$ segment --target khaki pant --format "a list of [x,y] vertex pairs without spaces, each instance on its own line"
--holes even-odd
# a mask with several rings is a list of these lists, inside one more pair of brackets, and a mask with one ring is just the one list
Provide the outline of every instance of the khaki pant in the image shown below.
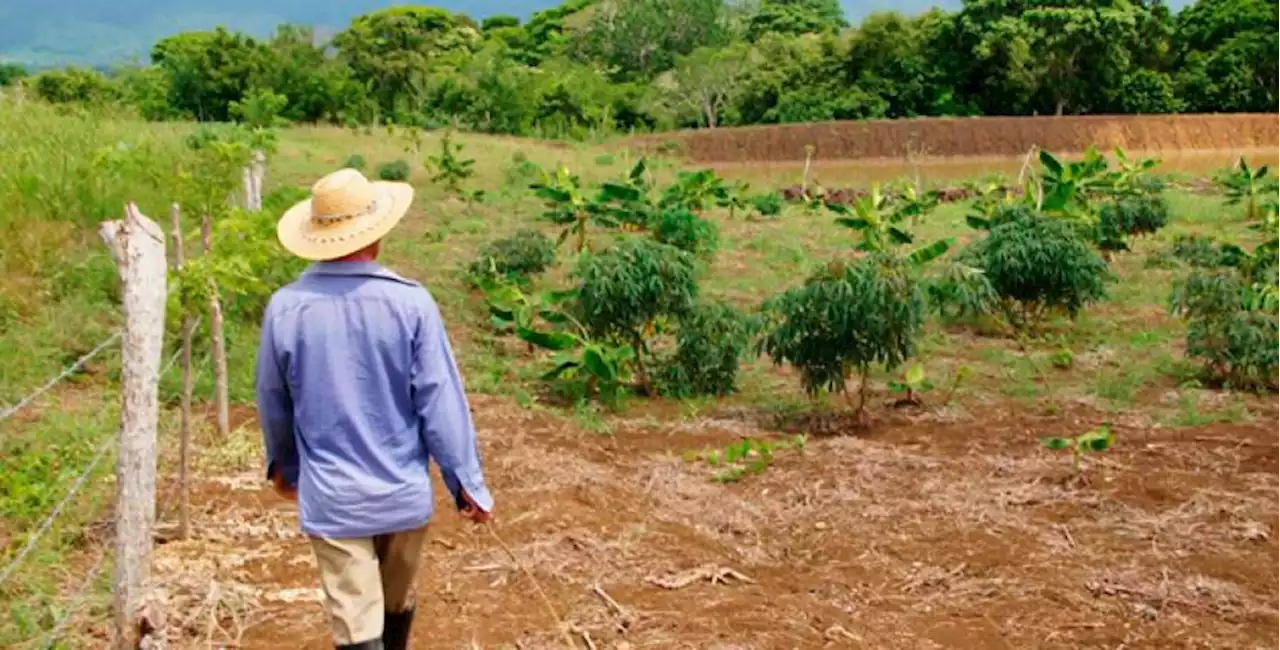
[[403,612],[413,608],[415,601],[414,584],[426,531],[425,527],[367,538],[336,538],[310,537],[320,574],[335,645],[348,645],[382,638],[385,612]]

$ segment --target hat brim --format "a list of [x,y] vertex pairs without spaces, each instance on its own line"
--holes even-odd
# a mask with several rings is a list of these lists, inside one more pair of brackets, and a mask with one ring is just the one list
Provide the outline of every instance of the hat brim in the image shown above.
[[320,261],[337,259],[358,251],[385,237],[401,220],[412,203],[414,191],[410,184],[398,182],[377,181],[370,184],[378,195],[378,206],[376,211],[331,228],[317,228],[312,221],[312,202],[309,197],[288,209],[279,220],[277,228],[278,239],[282,246],[291,253],[301,258],[312,261]]

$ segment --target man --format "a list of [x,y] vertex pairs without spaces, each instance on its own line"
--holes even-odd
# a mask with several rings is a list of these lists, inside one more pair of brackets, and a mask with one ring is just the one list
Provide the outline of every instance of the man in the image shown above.
[[414,580],[433,503],[427,459],[434,458],[460,512],[476,523],[488,522],[494,504],[483,478],[468,404],[439,312],[428,290],[376,264],[380,241],[404,215],[413,198],[411,185],[369,181],[356,170],[344,169],[324,177],[313,186],[311,198],[289,209],[279,221],[277,235],[285,249],[314,263],[298,280],[275,293],[265,311],[257,367],[257,399],[264,438],[268,478],[283,497],[298,500],[302,530],[310,537],[321,578],[335,647],[353,650],[404,650],[415,609]]

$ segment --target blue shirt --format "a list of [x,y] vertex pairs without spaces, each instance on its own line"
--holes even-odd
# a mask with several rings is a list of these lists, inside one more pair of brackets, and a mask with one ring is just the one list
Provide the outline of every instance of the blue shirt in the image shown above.
[[437,305],[426,289],[371,262],[324,262],[312,265],[298,280],[273,294],[264,315],[256,372],[257,400],[269,473],[280,470],[289,484],[297,487],[302,530],[307,534],[332,538],[365,537],[420,527],[429,520],[434,505],[428,471],[429,458],[434,458],[459,509],[465,506],[463,490],[485,511],[492,511],[493,499],[484,483],[469,406]]

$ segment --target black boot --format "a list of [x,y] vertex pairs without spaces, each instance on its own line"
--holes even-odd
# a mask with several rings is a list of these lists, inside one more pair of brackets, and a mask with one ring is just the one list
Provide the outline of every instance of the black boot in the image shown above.
[[384,644],[382,639],[375,639],[359,643],[343,645],[335,645],[335,650],[384,650]]
[[402,612],[384,612],[384,623],[383,642],[385,650],[406,650],[410,634],[410,630],[416,609],[412,609]]

